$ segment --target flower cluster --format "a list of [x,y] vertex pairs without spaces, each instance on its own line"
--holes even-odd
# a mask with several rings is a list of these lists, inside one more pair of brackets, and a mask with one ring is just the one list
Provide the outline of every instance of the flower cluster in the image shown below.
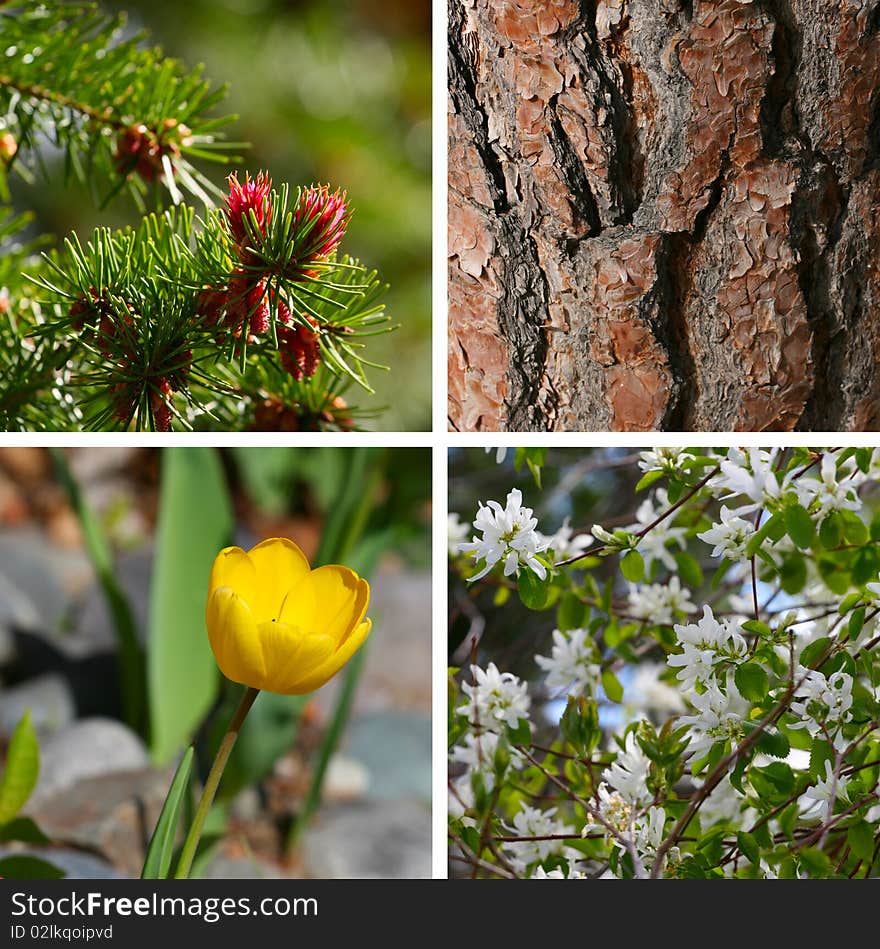
[[553,645],[550,657],[535,655],[535,662],[547,673],[546,680],[547,688],[553,692],[560,691],[575,696],[585,695],[592,696],[596,694],[601,678],[601,667],[596,646],[586,629],[575,629],[563,632],[556,628],[553,632]]
[[515,576],[523,565],[542,579],[546,578],[547,572],[545,566],[536,555],[546,549],[547,541],[536,531],[537,519],[533,517],[533,509],[522,506],[522,493],[515,488],[507,496],[506,504],[503,509],[498,502],[490,500],[486,506],[481,504],[473,524],[474,528],[483,534],[482,538],[476,538],[460,545],[460,551],[471,554],[475,561],[484,561],[484,567],[469,580],[474,581],[486,576],[499,562],[503,563],[504,576]]

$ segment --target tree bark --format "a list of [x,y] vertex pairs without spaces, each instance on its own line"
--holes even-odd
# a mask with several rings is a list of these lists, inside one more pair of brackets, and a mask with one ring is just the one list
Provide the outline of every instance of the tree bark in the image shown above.
[[449,407],[451,427],[461,430],[577,431],[620,430],[879,430],[880,412],[880,0],[449,0]]

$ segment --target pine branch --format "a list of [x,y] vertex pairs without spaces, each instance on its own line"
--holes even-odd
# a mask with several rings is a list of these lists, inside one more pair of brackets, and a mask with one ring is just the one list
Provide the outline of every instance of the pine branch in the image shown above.
[[145,197],[152,189],[158,201],[163,187],[177,204],[185,190],[208,205],[219,192],[192,164],[192,160],[227,161],[235,144],[223,142],[217,131],[234,117],[208,118],[226,92],[203,79],[201,68],[192,71],[165,57],[160,48],[145,46],[146,34],[124,39],[125,15],[108,16],[91,3],[70,3],[55,1],[37,5],[25,3],[0,8],[0,49],[6,51],[0,63],[0,108],[4,117],[0,136],[6,136],[7,164],[27,175],[30,169],[22,167],[24,157],[30,155],[30,167],[40,162],[39,149],[46,138],[65,153],[65,173],[91,185],[101,206],[126,187],[143,207]]

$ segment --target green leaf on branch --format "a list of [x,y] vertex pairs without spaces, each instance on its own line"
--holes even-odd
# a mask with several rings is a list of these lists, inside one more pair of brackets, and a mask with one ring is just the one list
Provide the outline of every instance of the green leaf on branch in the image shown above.
[[583,628],[589,617],[589,608],[575,593],[567,592],[562,595],[557,608],[557,626],[563,633],[574,629]]
[[807,645],[802,651],[800,657],[800,664],[807,668],[814,668],[816,663],[821,659],[830,648],[831,640],[829,637],[820,637]]
[[823,520],[820,526],[819,533],[819,538],[822,545],[827,551],[839,547],[843,539],[843,522],[839,512],[832,510]]
[[787,508],[784,513],[785,525],[789,536],[800,549],[808,549],[812,545],[815,534],[815,525],[810,515],[802,505],[796,504]]
[[753,662],[747,662],[737,666],[734,677],[736,685],[743,697],[752,702],[759,702],[766,698],[769,690],[769,682],[767,674],[760,664]]
[[645,570],[644,560],[641,554],[636,549],[630,549],[620,561],[620,566],[621,572],[625,579],[632,583],[638,583],[643,579]]
[[607,669],[602,672],[601,679],[603,689],[607,698],[612,702],[619,703],[622,701],[624,692],[621,683],[610,669]]
[[703,571],[698,561],[690,555],[684,552],[675,553],[675,559],[679,576],[683,584],[694,589],[702,586],[704,580]]
[[549,571],[544,581],[530,569],[525,567],[520,569],[517,579],[518,593],[523,604],[529,609],[539,611],[545,608],[549,602],[552,583]]
[[736,833],[737,844],[740,850],[746,858],[756,865],[760,862],[760,849],[755,838],[751,833],[741,831]]
[[650,470],[643,475],[636,485],[635,490],[636,492],[640,492],[661,480],[665,477],[665,472],[661,470]]

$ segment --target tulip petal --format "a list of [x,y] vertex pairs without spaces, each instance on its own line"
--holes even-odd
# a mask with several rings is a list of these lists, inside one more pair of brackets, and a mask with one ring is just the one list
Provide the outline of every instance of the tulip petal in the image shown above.
[[356,628],[340,647],[328,659],[288,686],[288,694],[303,694],[314,691],[323,685],[347,663],[368,637],[371,629],[371,620],[367,619]]
[[280,619],[280,608],[286,593],[300,583],[310,572],[309,562],[300,548],[294,543],[286,538],[272,538],[261,542],[247,553],[256,572],[256,595],[251,605],[258,622]]
[[284,622],[309,630],[318,631],[331,635],[337,643],[342,643],[362,621],[368,607],[370,594],[369,584],[350,569],[336,565],[326,565],[313,570],[295,587],[289,592],[282,605],[280,618]]
[[315,668],[323,665],[334,654],[335,642],[330,636],[320,633],[305,632],[299,628],[280,622],[269,622],[259,624],[258,632],[263,654],[265,673],[262,688],[281,694],[295,694],[295,688],[290,687]]
[[209,599],[215,590],[222,587],[226,587],[232,589],[248,603],[252,603],[256,590],[256,570],[248,554],[239,547],[233,546],[223,549],[215,558],[210,575],[208,595]]
[[231,680],[249,686],[260,688],[265,677],[264,653],[260,643],[256,624],[248,605],[237,593],[228,587],[220,587],[209,596],[206,613],[206,623],[211,647],[218,665],[225,676]]

